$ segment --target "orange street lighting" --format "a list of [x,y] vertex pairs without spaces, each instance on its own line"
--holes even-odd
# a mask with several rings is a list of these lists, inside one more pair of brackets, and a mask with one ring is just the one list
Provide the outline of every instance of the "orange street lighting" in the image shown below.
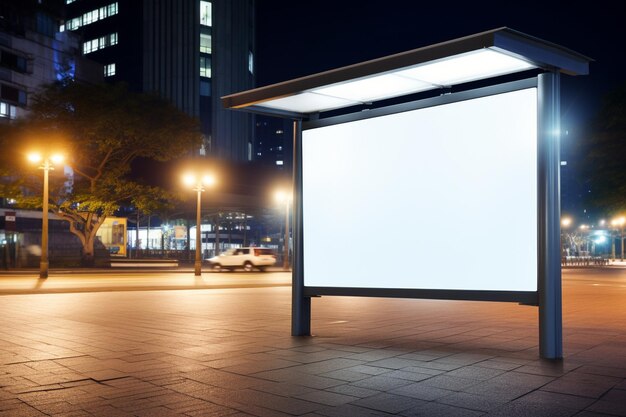
[[572,222],[571,218],[567,217],[563,218],[562,218],[561,222],[561,226],[565,228],[569,227],[570,226]]
[[288,271],[289,267],[289,235],[290,237],[289,228],[289,206],[292,200],[292,195],[282,190],[280,190],[275,193],[275,199],[280,203],[285,203],[285,229],[284,233],[283,256],[283,269]]
[[49,183],[48,179],[49,175],[49,171],[54,169],[52,162],[57,164],[63,161],[64,157],[60,154],[54,154],[46,156],[39,153],[34,152],[27,155],[28,160],[33,163],[43,162],[38,168],[44,170],[43,196],[42,219],[41,259],[40,260],[40,278],[47,278],[48,276],[49,265],[48,256],[48,217]]
[[204,186],[209,186],[214,185],[215,179],[212,175],[208,174],[201,176],[191,173],[186,173],[182,179],[184,184],[193,188],[191,189],[197,192],[197,202],[196,225],[196,240],[195,255],[194,272],[195,276],[201,276],[201,271],[202,260],[201,257],[201,193],[205,191]]

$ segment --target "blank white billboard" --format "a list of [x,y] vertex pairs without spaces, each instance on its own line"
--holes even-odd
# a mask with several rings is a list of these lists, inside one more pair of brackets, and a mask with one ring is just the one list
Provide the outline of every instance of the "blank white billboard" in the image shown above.
[[521,90],[307,130],[303,132],[303,235],[304,286],[315,287],[519,291],[537,291],[537,89]]

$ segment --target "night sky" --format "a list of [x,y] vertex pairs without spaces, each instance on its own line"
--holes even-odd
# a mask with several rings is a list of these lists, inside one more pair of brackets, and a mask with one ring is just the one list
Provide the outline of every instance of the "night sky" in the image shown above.
[[498,2],[461,2],[317,0],[310,1],[257,0],[257,20],[258,86],[270,84],[477,33],[505,26],[566,47],[594,59],[589,76],[577,77],[563,76],[563,123],[566,129],[575,130],[581,120],[586,121],[601,102],[602,95],[626,79],[626,2],[619,0],[586,2],[584,7],[575,6],[575,2],[526,1],[522,3]]
[[[592,58],[589,75],[574,77],[563,75],[562,80],[562,131],[568,131],[567,136],[562,136],[562,159],[575,160],[585,156],[576,154],[577,146],[588,137],[590,124],[602,105],[603,96],[626,81],[626,0],[584,2],[582,7],[571,1],[477,2],[421,1],[393,0],[383,1],[323,0],[311,1],[257,0],[257,86],[263,86],[445,41],[505,26],[565,47]],[[564,206],[578,205],[576,202],[564,201]]]

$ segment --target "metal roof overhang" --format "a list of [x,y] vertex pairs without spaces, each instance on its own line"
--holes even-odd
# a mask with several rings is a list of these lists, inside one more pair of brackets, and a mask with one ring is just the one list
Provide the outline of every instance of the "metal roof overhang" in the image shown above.
[[288,118],[305,119],[320,112],[358,105],[425,91],[448,87],[466,82],[486,79],[502,75],[534,69],[559,72],[571,75],[588,75],[590,58],[560,46],[505,27],[368,61],[222,97],[222,103],[225,108],[236,109]]

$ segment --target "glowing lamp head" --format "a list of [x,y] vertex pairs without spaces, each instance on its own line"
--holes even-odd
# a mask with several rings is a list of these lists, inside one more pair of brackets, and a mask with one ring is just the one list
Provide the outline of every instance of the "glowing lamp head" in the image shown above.
[[214,184],[215,182],[215,177],[209,174],[207,174],[202,177],[202,184],[208,186],[210,186]]
[[285,201],[286,195],[282,190],[281,191],[277,191],[275,194],[275,197],[276,201],[281,202]]
[[53,163],[58,164],[64,161],[64,156],[61,154],[55,154],[51,156],[50,159]]
[[275,193],[275,200],[278,202],[287,202],[291,201],[292,197],[290,193],[283,191],[285,190],[280,190]]
[[572,220],[569,218],[563,218],[561,221],[561,225],[564,227],[569,227],[571,224]]
[[197,184],[197,180],[195,176],[195,175],[188,173],[184,175],[183,175],[182,179],[184,184],[190,186],[198,185]]
[[626,218],[624,217],[620,217],[615,219],[614,218],[611,222],[611,225],[616,226],[623,226],[626,222]]
[[33,163],[37,163],[41,161],[42,159],[42,155],[38,153],[34,152],[29,154],[28,153],[27,158],[28,160]]

